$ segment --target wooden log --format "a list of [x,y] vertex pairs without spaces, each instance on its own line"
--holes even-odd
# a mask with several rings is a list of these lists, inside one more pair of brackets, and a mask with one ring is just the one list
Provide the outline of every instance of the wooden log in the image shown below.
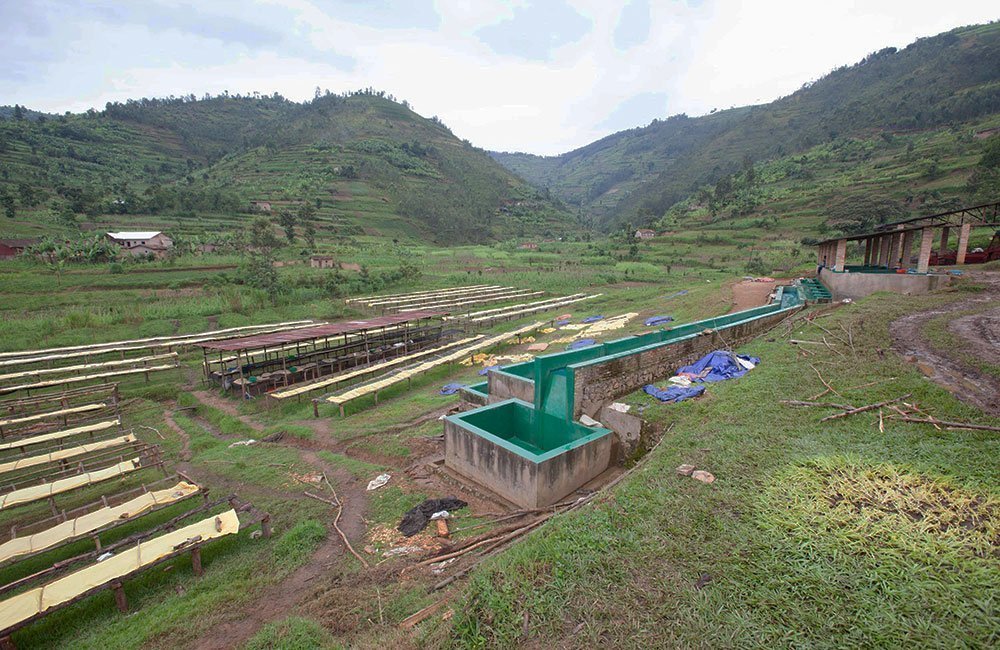
[[905,395],[892,399],[844,411],[843,412],[828,416],[820,420],[822,422],[837,419],[864,412],[880,408],[908,398],[912,394],[908,393]]
[[399,628],[404,629],[410,629],[427,619],[441,609],[447,601],[447,597],[422,609],[406,618],[399,624]]

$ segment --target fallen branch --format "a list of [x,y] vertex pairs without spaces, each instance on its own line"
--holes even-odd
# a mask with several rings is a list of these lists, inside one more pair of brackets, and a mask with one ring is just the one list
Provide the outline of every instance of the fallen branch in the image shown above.
[[353,547],[339,526],[339,520],[342,514],[343,506],[329,482],[327,481],[328,484],[334,492],[334,496],[335,502],[323,497],[304,490],[304,494],[309,497],[339,508],[334,521],[334,527],[347,548],[362,564],[366,569],[371,567],[367,561],[355,551]]
[[425,620],[441,609],[447,602],[449,598],[446,597],[426,607],[411,615],[399,623],[399,628],[404,629],[412,628]]
[[951,422],[938,419],[932,420],[902,416],[895,418],[906,422],[937,425],[953,428],[976,430],[983,430],[987,431],[1000,432],[1000,427],[996,426],[975,424],[971,423]]
[[[904,402],[904,405],[915,410],[918,414],[922,415],[933,422],[935,418],[921,410],[921,409],[914,404]],[[935,428],[941,431],[941,427],[935,424]],[[908,414],[902,414],[905,416]]]
[[813,320],[807,320],[807,322],[819,328],[824,332],[834,338],[840,341],[846,345],[847,341],[834,334],[833,332]]
[[839,323],[840,328],[847,334],[848,338],[848,342],[852,350],[852,353],[857,354],[857,351],[854,345],[853,340],[853,333],[852,335],[853,326],[849,329],[844,327],[843,323]]
[[822,337],[822,342],[832,351],[842,356],[846,356],[843,353],[836,349],[830,344],[829,344],[825,337],[826,336]]
[[[843,398],[843,396],[832,387],[823,377],[818,369],[813,364],[809,364],[814,371],[817,375],[821,382],[826,388],[826,390],[833,393],[839,397]],[[825,392],[820,394],[820,395],[825,394]]]
[[822,422],[837,419],[864,412],[880,408],[908,398],[912,394],[908,393],[905,395],[892,399],[848,410],[828,416],[819,421]]
[[151,430],[157,434],[160,438],[161,440],[165,440],[165,438],[156,428],[144,425],[135,425],[139,428],[147,429]]
[[789,342],[793,344],[804,344],[821,345],[825,344],[821,341],[801,340],[797,339],[790,339]]
[[822,402],[795,400],[781,400],[779,403],[792,406],[813,407],[818,407],[835,408],[845,410],[850,410],[855,408],[853,405]]

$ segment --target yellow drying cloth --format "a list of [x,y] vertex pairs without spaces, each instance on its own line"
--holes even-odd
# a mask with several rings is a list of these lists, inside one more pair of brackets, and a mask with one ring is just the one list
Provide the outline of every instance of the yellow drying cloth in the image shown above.
[[16,460],[0,463],[0,475],[10,472],[69,458],[101,450],[112,448],[134,442],[138,439],[130,433],[126,435],[98,441],[74,447],[28,457],[20,458]]
[[0,603],[0,629],[6,629],[38,614],[67,603],[88,590],[107,584],[115,579],[148,566],[184,547],[198,545],[208,540],[237,533],[239,529],[239,520],[234,509],[120,550],[118,554],[57,579],[52,582],[14,596]]
[[42,499],[131,472],[141,467],[139,458],[135,458],[102,469],[71,476],[48,483],[28,487],[10,492],[0,497],[0,510],[17,505]]
[[118,506],[102,508],[31,535],[12,539],[0,545],[0,564],[13,558],[38,552],[57,545],[65,541],[81,537],[102,529],[115,522],[125,521],[136,517],[156,507],[173,503],[195,494],[200,490],[199,486],[182,481],[172,488],[145,493]]

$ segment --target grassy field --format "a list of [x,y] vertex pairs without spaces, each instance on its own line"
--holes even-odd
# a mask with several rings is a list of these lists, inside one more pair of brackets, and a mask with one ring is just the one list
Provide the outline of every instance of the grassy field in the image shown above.
[[[185,557],[125,583],[133,614],[120,616],[104,592],[13,635],[19,647],[225,647],[274,648],[415,646],[497,647],[524,643],[525,610],[531,642],[583,647],[605,644],[632,646],[906,645],[938,639],[983,646],[998,633],[990,586],[998,580],[996,436],[890,423],[882,434],[871,414],[820,425],[821,413],[779,405],[781,398],[802,399],[823,390],[810,362],[851,402],[864,403],[912,392],[920,407],[940,417],[983,420],[887,351],[887,324],[906,310],[951,300],[958,291],[916,300],[882,295],[844,307],[822,321],[827,328],[852,327],[859,354],[818,353],[804,360],[778,330],[746,348],[765,362],[746,378],[712,387],[703,399],[665,407],[640,394],[627,398],[670,432],[636,472],[597,504],[555,520],[444,593],[454,613],[446,622],[435,616],[413,633],[397,630],[397,623],[443,595],[427,593],[436,577],[419,573],[398,576],[406,557],[367,571],[340,546],[328,505],[303,496],[303,490],[323,492],[322,473],[348,503],[342,525],[371,561],[399,542],[387,536],[405,510],[442,490],[410,477],[407,470],[437,451],[438,415],[457,401],[437,393],[442,383],[479,381],[478,367],[447,366],[383,393],[376,408],[369,397],[353,403],[345,419],[330,405],[314,420],[309,400],[270,407],[256,400],[241,403],[200,384],[199,354],[184,355],[180,369],[123,383],[126,425],[155,427],[163,436],[138,428],[141,439],[162,445],[169,461],[211,487],[216,498],[234,491],[274,516],[275,534],[269,541],[242,535],[206,546],[204,578],[195,578]],[[326,289],[327,272],[300,265],[279,268],[284,289],[275,301],[232,280],[238,272],[188,256],[112,272],[104,266],[74,266],[57,276],[44,266],[23,261],[0,264],[2,348],[8,350],[115,340],[297,318],[337,319],[359,315]],[[635,256],[626,242],[551,242],[532,252],[506,244],[439,249],[368,239],[328,244],[342,259],[365,265],[373,275],[395,268],[403,255],[423,269],[423,277],[380,288],[385,293],[486,282],[544,290],[556,296],[581,291],[605,295],[567,309],[577,318],[592,314],[673,315],[679,323],[729,312],[743,261],[723,242],[715,255],[693,241],[688,249],[643,243]],[[693,462],[719,477],[711,487],[674,475],[674,466]],[[2,572],[10,580],[68,555],[63,549]],[[282,431],[281,442],[230,448],[232,442]],[[382,470],[394,475],[390,485],[369,495],[363,485]],[[143,529],[177,513],[169,508],[140,522]],[[458,518],[462,526],[483,522],[472,510]],[[102,539],[109,543],[135,530],[125,526]],[[847,387],[878,379],[887,382],[852,392]],[[802,256],[793,271],[804,273],[812,263]],[[639,317],[623,333],[645,330]],[[794,337],[816,336],[803,324]],[[524,346],[505,346],[501,353],[521,353]],[[79,494],[82,503],[99,495],[92,490]],[[493,326],[497,333],[520,323]]]

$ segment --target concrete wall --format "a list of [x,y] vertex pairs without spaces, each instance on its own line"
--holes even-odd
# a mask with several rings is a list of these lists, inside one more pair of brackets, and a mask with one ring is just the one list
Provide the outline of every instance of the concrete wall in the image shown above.
[[819,280],[829,289],[836,301],[846,298],[858,299],[879,291],[890,291],[906,295],[914,295],[923,294],[947,286],[950,281],[950,275],[926,275],[883,273],[835,273],[825,268],[820,271]]
[[575,368],[574,419],[585,413],[591,417],[599,418],[601,407],[610,401],[631,393],[645,385],[669,377],[680,366],[692,363],[708,352],[727,347],[735,348],[769,329],[789,315],[786,311],[735,325],[721,331],[709,330],[702,334],[676,343],[663,345],[653,349],[603,362]]
[[446,419],[444,423],[445,435],[445,462],[448,467],[523,508],[543,507],[557,502],[604,471],[610,464],[613,435],[609,434],[539,463],[534,462]]
[[494,403],[513,398],[519,399],[530,404],[534,402],[534,381],[506,373],[492,370],[488,371],[489,393],[488,403]]
[[512,502],[527,508],[535,507],[534,503],[537,499],[537,465],[523,457],[463,428],[458,424],[447,419],[444,421],[445,443],[445,462],[446,466],[484,486]]
[[601,410],[599,420],[604,427],[612,430],[615,438],[612,450],[612,462],[621,464],[630,459],[635,458],[646,451],[645,447],[649,436],[649,424],[640,417],[605,406]]

